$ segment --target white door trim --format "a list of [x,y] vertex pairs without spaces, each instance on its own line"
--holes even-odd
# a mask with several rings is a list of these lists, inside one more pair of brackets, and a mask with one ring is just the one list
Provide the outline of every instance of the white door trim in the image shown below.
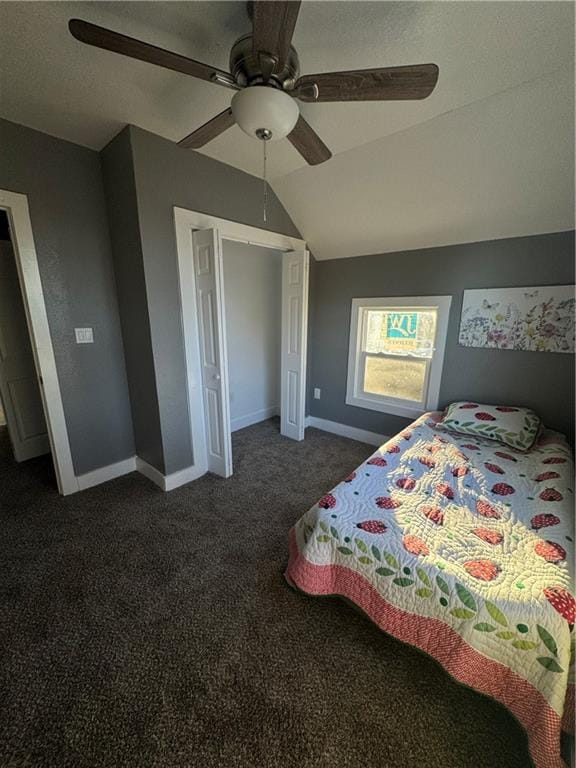
[[0,189],[0,208],[7,212],[9,220],[13,245],[31,342],[40,388],[59,492],[64,495],[78,491],[79,487],[74,471],[60,388],[44,299],[30,217],[27,196],[22,194]]
[[[173,206],[176,236],[181,320],[183,333],[189,409],[193,447],[194,466],[199,476],[207,471],[207,460],[204,443],[205,437],[204,412],[200,374],[199,332],[196,308],[196,292],[192,257],[193,249],[192,234],[194,230],[205,229],[217,229],[221,238],[283,251],[306,250],[307,246],[304,240],[213,216],[204,213]],[[228,363],[227,356],[224,361],[227,367]]]

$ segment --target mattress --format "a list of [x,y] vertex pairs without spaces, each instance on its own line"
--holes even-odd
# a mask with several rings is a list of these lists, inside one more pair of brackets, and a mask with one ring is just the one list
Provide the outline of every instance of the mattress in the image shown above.
[[440,413],[426,414],[378,449],[371,457],[328,493],[299,520],[290,533],[290,557],[286,575],[291,583],[310,595],[340,595],[352,601],[384,631],[431,654],[456,679],[503,703],[527,731],[532,757],[537,768],[558,768],[563,765],[560,755],[560,731],[573,723],[574,687],[574,648],[572,627],[576,620],[576,602],[573,595],[574,525],[574,467],[570,449],[561,435],[546,430],[531,451],[524,454],[493,441],[448,433],[439,424]]

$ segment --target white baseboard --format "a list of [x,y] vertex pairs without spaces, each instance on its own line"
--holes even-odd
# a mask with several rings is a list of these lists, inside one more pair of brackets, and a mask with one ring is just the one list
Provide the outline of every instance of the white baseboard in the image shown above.
[[313,416],[308,416],[306,419],[306,426],[315,428],[375,446],[379,446],[389,440],[389,436],[384,435],[347,425]]
[[185,468],[169,475],[165,475],[148,463],[139,457],[136,457],[136,467],[139,472],[153,482],[164,491],[170,491],[176,488],[193,481],[205,474],[206,472],[194,466]]
[[231,420],[231,433],[236,431],[260,422],[278,415],[280,411],[279,406],[274,406],[265,408]]
[[77,476],[78,489],[83,490],[113,479],[134,471],[137,469],[136,460],[135,456],[122,461],[102,467],[82,475]]

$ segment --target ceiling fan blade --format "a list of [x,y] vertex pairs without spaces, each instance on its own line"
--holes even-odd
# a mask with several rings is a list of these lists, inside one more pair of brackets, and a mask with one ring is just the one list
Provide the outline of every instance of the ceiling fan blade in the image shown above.
[[401,100],[423,99],[430,95],[437,83],[439,71],[436,64],[424,64],[420,65],[394,67],[305,75],[300,77],[291,93],[302,101],[310,102]]
[[295,127],[287,137],[292,144],[307,162],[309,165],[316,165],[326,161],[332,157],[332,153],[302,116],[300,115]]
[[196,149],[201,147],[208,143],[232,126],[235,122],[231,108],[228,108],[214,117],[180,141],[178,145],[184,148]]
[[69,29],[74,38],[84,43],[179,72],[235,89],[239,87],[229,73],[178,54],[113,31],[79,19],[71,19],[69,23]]
[[[252,5],[253,35],[253,48],[254,54],[264,61],[268,60],[268,78],[274,69],[280,71],[284,66],[288,58],[291,43],[299,11],[301,0],[255,0]],[[266,75],[266,69],[263,65],[263,69]]]

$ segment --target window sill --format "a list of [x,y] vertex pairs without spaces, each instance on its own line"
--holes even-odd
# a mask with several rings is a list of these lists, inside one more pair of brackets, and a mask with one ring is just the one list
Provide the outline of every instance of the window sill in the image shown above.
[[381,403],[367,398],[351,397],[346,397],[346,404],[353,406],[407,418],[415,419],[421,416],[426,410],[417,407],[400,405],[401,404]]

